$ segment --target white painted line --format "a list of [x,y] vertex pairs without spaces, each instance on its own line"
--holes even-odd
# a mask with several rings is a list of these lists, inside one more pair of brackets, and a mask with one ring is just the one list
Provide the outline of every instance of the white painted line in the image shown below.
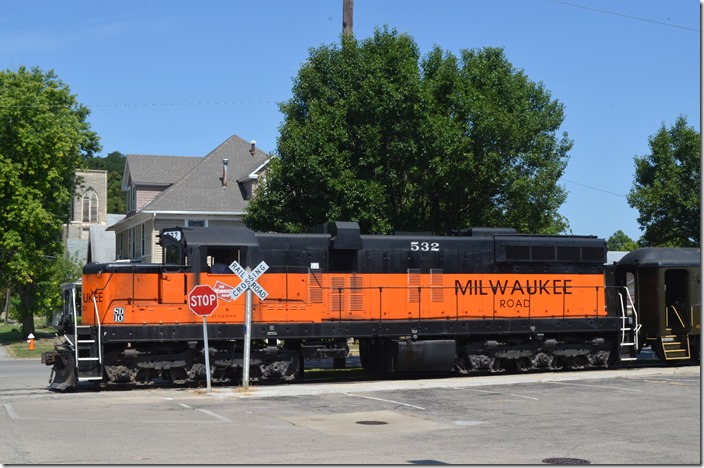
[[204,409],[196,409],[199,411],[203,413],[225,422],[235,422],[225,417],[208,410]]
[[225,422],[234,422],[228,418],[225,417],[208,410],[199,408],[193,408],[193,407],[186,404],[180,403],[178,405],[186,409],[195,409],[198,411],[215,418]]
[[418,406],[410,404],[395,401],[391,400],[373,397],[355,394],[348,393],[344,393],[347,395],[362,398],[385,402],[415,408],[421,410],[425,410],[425,408]]
[[581,384],[569,382],[552,381],[548,383],[563,385],[578,386],[597,388],[612,389],[625,391],[636,392],[643,392],[643,390],[611,386],[594,385],[588,384]]
[[7,413],[12,420],[16,420],[20,418],[18,416],[11,404],[5,402],[4,406]]
[[522,395],[510,393],[505,393],[493,391],[480,390],[471,388],[455,388],[458,390],[466,390],[475,392],[486,393],[490,393],[507,396],[513,396],[515,397],[528,399],[535,400],[540,400],[538,399],[539,398]]

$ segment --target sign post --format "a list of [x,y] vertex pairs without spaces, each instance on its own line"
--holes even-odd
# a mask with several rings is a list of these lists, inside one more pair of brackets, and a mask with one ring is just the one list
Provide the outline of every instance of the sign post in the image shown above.
[[214,312],[218,305],[218,294],[208,285],[196,285],[191,291],[188,296],[188,301],[189,309],[197,315],[202,316],[203,322],[204,349],[207,385],[207,392],[211,392],[211,377],[210,372],[209,349],[206,317]]
[[252,293],[256,294],[262,302],[267,297],[268,293],[256,281],[269,267],[264,261],[260,262],[252,271],[248,266],[246,270],[235,260],[228,267],[243,281],[230,292],[233,300],[238,298],[245,291],[245,299],[244,352],[243,361],[243,388],[249,387],[249,369],[251,346],[251,330],[252,308]]

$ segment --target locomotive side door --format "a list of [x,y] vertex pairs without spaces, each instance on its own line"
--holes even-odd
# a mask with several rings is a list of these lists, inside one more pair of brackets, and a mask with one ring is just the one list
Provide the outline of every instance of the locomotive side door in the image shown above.
[[689,302],[689,272],[685,269],[667,269],[664,273],[665,305],[664,321],[661,325],[665,334],[672,334],[676,335],[685,334],[691,330],[692,324],[692,317],[691,306]]

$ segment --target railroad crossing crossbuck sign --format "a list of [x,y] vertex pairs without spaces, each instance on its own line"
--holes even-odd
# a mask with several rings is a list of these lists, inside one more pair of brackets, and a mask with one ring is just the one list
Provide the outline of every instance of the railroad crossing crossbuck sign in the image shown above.
[[269,267],[264,261],[260,262],[249,274],[237,261],[233,261],[228,267],[243,281],[231,291],[231,297],[235,300],[244,292],[249,289],[263,301],[269,293],[261,287],[256,281]]

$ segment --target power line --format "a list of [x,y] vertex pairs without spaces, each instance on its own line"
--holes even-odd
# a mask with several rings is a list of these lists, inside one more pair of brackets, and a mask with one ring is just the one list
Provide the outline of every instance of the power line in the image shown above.
[[599,9],[571,3],[560,0],[550,0],[550,1],[570,6],[599,12],[641,21],[682,29],[699,32],[699,29],[692,28],[659,21],[618,13],[611,11]]
[[564,181],[573,184],[577,185],[594,190],[602,192],[623,198],[628,198],[624,195],[620,194],[591,186],[584,184],[565,179],[561,179]]
[[[89,108],[98,107],[165,107],[188,106],[206,106],[229,105],[248,105],[271,104],[276,104],[276,101],[266,100],[254,100],[246,101],[223,101],[201,102],[183,102],[161,103],[102,103],[90,104],[82,103],[82,105]],[[64,104],[57,105],[35,104],[28,105],[0,105],[0,108],[25,108],[48,107],[54,107],[58,108],[71,106]]]

